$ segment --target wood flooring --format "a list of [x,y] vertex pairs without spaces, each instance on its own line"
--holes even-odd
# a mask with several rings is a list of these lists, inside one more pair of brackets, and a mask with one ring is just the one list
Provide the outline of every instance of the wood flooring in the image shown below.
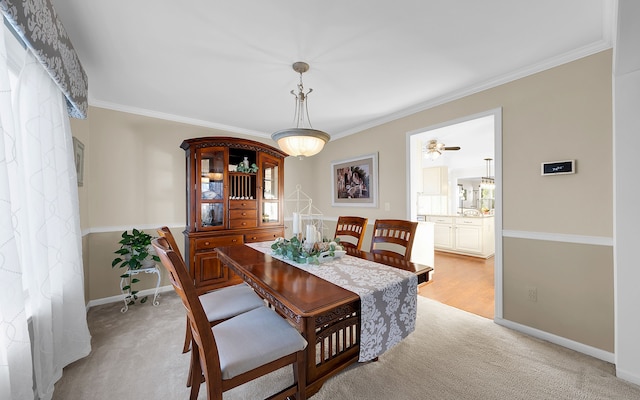
[[435,251],[434,270],[431,280],[425,284],[419,286],[418,293],[423,296],[440,302],[490,319],[494,319],[494,258],[485,259]]

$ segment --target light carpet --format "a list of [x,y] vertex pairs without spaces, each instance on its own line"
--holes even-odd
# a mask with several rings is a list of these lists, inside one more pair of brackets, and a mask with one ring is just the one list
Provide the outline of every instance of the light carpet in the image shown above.
[[[616,378],[613,365],[565,348],[521,334],[496,324],[492,321],[419,296],[416,331],[399,344],[381,356],[377,362],[355,365],[326,382],[320,391],[311,398],[315,400],[384,399],[432,399],[441,400],[524,399],[528,400],[567,399],[640,399],[640,387]],[[190,354],[181,354],[185,324],[185,314],[179,298],[173,293],[163,293],[158,307],[147,304],[132,306],[126,314],[119,313],[121,302],[94,307],[88,313],[93,349],[89,356],[66,367],[62,378],[56,385],[53,400],[165,399],[170,400],[188,399],[189,392],[185,385]],[[263,399],[292,380],[291,368],[286,368],[225,393],[224,400]],[[203,385],[199,399],[206,399]]]

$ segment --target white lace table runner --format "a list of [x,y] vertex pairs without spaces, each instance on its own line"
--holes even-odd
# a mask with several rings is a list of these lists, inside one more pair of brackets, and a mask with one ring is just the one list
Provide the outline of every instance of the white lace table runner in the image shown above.
[[[369,361],[379,356],[413,332],[415,328],[417,304],[417,276],[410,272],[378,263],[346,255],[340,258],[317,265],[296,263],[290,260],[274,256],[282,261],[301,269],[359,295],[361,302],[361,330],[359,362]],[[247,245],[265,254],[272,255],[271,242],[248,243]]]

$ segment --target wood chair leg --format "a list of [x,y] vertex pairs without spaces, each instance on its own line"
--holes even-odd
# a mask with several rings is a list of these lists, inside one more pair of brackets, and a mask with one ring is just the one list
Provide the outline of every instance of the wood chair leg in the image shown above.
[[200,362],[200,358],[196,343],[192,343],[192,350],[190,371],[188,381],[188,383],[191,383],[190,400],[197,400],[201,383],[201,379],[193,379],[193,377],[201,378],[202,374],[202,370]]
[[186,325],[185,340],[184,342],[182,354],[183,353],[189,352],[192,339],[192,335],[191,330],[188,319],[187,318]]

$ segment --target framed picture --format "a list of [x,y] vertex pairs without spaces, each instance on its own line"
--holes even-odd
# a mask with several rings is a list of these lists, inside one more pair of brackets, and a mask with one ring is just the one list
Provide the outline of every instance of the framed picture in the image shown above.
[[79,187],[83,186],[84,157],[84,144],[75,137],[73,137],[74,156],[77,175],[77,184]]
[[354,158],[331,162],[332,202],[332,206],[347,206],[370,207],[377,207],[378,189],[378,153],[375,153]]

